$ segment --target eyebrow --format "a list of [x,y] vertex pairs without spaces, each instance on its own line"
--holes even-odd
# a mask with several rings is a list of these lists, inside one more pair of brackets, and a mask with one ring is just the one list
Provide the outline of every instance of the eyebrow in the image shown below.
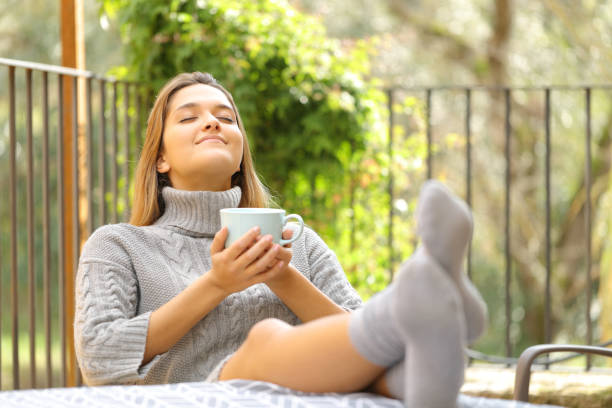
[[[189,102],[180,106],[173,111],[176,112],[180,110],[189,108],[198,107],[200,106],[200,103],[193,102]],[[233,114],[234,110],[231,106],[223,103],[221,103],[214,105],[213,109],[225,109],[230,110]]]

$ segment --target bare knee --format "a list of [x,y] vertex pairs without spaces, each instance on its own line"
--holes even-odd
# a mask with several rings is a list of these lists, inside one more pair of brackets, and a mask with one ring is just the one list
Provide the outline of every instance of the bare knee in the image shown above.
[[243,346],[248,347],[254,347],[258,348],[268,344],[272,338],[278,334],[290,329],[292,326],[281,320],[272,318],[269,318],[256,323],[250,330],[246,340]]
[[289,324],[277,319],[270,318],[261,321],[254,325],[249,332],[248,337],[227,363],[221,372],[220,379],[225,380],[237,378],[259,380],[261,367],[260,360],[262,355],[269,353],[268,347],[274,347],[272,343],[275,336],[292,328]]

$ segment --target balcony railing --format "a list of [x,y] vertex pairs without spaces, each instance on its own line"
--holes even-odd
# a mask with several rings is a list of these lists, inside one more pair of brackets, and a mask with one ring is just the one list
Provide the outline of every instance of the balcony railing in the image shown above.
[[[584,239],[580,254],[583,259],[582,273],[585,281],[583,294],[584,328],[577,337],[590,346],[594,341],[594,314],[596,295],[592,292],[598,276],[594,276],[592,239],[593,233],[593,168],[597,167],[591,151],[597,143],[593,140],[595,106],[599,107],[598,131],[604,134],[605,144],[595,146],[604,155],[609,155],[609,131],[606,126],[610,120],[608,112],[600,112],[610,104],[609,94],[612,84],[572,86],[483,86],[395,87],[386,90],[389,114],[388,155],[392,164],[396,141],[394,130],[402,109],[394,106],[401,97],[417,99],[424,109],[424,135],[426,142],[425,179],[443,177],[456,187],[476,214],[480,210],[474,202],[474,117],[497,116],[486,129],[495,129],[495,135],[482,135],[484,126],[480,126],[480,143],[485,139],[503,149],[503,171],[497,173],[504,199],[495,216],[503,229],[503,250],[499,255],[503,257],[504,343],[504,356],[492,356],[468,349],[468,355],[474,359],[514,366],[521,350],[514,349],[511,337],[513,322],[513,296],[512,287],[514,278],[513,233],[513,189],[525,172],[511,168],[519,149],[514,147],[520,143],[512,126],[521,127],[521,134],[528,132],[537,152],[532,155],[543,162],[539,184],[531,189],[543,192],[543,209],[537,216],[544,218],[544,230],[542,234],[544,266],[544,314],[541,320],[544,330],[543,342],[553,343],[553,320],[552,306],[554,297],[550,286],[554,272],[552,222],[555,169],[563,165],[553,166],[553,139],[557,138],[557,155],[567,157],[559,152],[559,138],[571,136],[577,144],[582,144],[582,157],[571,157],[572,163],[582,162],[584,194],[583,217]],[[461,159],[452,162],[452,167],[436,171],[437,166],[443,167],[446,156],[440,147],[442,142],[435,143],[434,138],[453,132],[462,136],[464,144],[454,152]],[[393,173],[398,171],[391,165],[388,189],[389,201],[389,235],[387,239],[392,268],[394,264],[393,220],[397,212],[393,204],[396,198]],[[553,124],[564,120],[568,108],[562,108],[565,103],[573,107],[581,105],[581,110],[573,111],[569,120],[582,122],[582,127],[558,125],[555,133]],[[466,267],[468,275],[474,279],[473,251],[478,250],[473,244],[469,251]],[[545,359],[539,360],[545,366],[579,356],[574,354],[551,360]],[[553,108],[555,95],[560,101],[562,114],[555,117]],[[474,99],[479,96],[486,102],[480,104],[477,116],[474,112]],[[437,110],[437,105],[447,105],[439,110],[439,120],[434,123],[432,116]],[[540,111],[533,113],[528,111],[528,105],[534,106],[534,100]],[[588,371],[592,366],[591,357],[586,356],[585,367]],[[597,345],[610,346],[612,341],[604,341]],[[491,164],[481,157],[485,164],[484,170]],[[609,162],[604,172],[609,173]]]
[[[0,58],[0,84],[0,129],[0,170],[5,176],[0,182],[4,196],[0,208],[0,390],[73,385],[79,378],[72,345],[73,283],[81,243],[98,226],[111,222],[127,221],[132,177],[138,149],[134,141],[142,141],[145,118],[152,99],[140,85],[67,68]],[[394,266],[398,257],[394,226],[397,216],[396,199],[407,192],[396,165],[399,148],[410,137],[425,136],[426,154],[424,178],[441,178],[454,186],[478,214],[497,192],[503,196],[496,218],[501,229],[503,276],[498,292],[503,298],[503,358],[469,352],[472,358],[510,364],[517,353],[513,336],[517,319],[514,315],[515,291],[513,233],[515,188],[525,170],[510,167],[518,150],[517,126],[529,122],[528,129],[541,129],[539,140],[535,145],[544,163],[540,186],[532,186],[531,191],[543,191],[543,211],[533,216],[544,218],[544,313],[541,320],[544,330],[544,341],[553,342],[553,305],[555,298],[551,288],[554,271],[553,252],[553,209],[555,175],[553,159],[555,129],[554,96],[579,98],[583,102],[581,135],[584,157],[573,160],[584,161],[584,262],[584,293],[576,298],[582,301],[584,328],[582,335],[585,344],[594,344],[593,310],[595,277],[592,268],[592,148],[594,92],[606,92],[612,86],[558,87],[431,87],[395,88],[387,90],[389,115],[387,152],[390,165],[388,172],[388,235],[383,238],[389,248],[389,265]],[[476,175],[484,170],[498,176],[501,187],[479,195]],[[474,244],[468,257],[467,272],[478,284],[479,274],[474,257],[480,249]],[[416,115],[400,108],[408,99],[422,107],[423,124],[414,125]],[[541,98],[541,112],[529,113],[517,99]],[[486,154],[502,148],[501,165],[496,167],[492,159],[483,156],[481,146],[493,144]],[[462,140],[446,152],[440,138],[451,134]],[[484,136],[482,121],[491,121],[487,128],[498,130]],[[413,131],[407,137],[405,129],[420,127],[423,132]]]
[[[73,282],[78,261],[80,244],[99,225],[127,220],[131,176],[137,150],[133,143],[141,134],[149,96],[143,93],[139,85],[68,68],[5,59],[0,59],[0,66],[5,68],[1,99],[0,122],[7,127],[0,138],[2,144],[1,165],[5,176],[2,182],[3,199],[0,214],[2,232],[0,294],[0,339],[0,384],[2,389],[62,386],[79,381],[72,344]],[[35,214],[35,203],[43,203],[38,208]]]

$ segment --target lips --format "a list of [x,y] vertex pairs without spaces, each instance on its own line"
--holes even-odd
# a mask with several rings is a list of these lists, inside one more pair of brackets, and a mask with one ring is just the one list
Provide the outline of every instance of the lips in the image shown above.
[[228,144],[227,143],[224,138],[218,135],[207,135],[197,140],[195,144],[200,144],[204,142],[210,141],[211,142],[220,142],[224,144]]

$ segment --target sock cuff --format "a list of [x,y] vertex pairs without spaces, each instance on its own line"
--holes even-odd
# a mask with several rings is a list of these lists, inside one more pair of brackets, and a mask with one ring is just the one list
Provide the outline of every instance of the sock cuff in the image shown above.
[[359,354],[372,363],[379,366],[388,367],[403,359],[404,353],[404,346],[397,331],[388,315],[385,316],[385,303],[381,296],[377,295],[371,299],[365,306],[351,313],[349,321],[349,335],[351,342]]
[[402,400],[404,399],[404,390],[405,368],[405,361],[400,361],[400,362],[392,366],[386,371],[385,376],[385,381],[387,389],[392,396],[397,399]]

